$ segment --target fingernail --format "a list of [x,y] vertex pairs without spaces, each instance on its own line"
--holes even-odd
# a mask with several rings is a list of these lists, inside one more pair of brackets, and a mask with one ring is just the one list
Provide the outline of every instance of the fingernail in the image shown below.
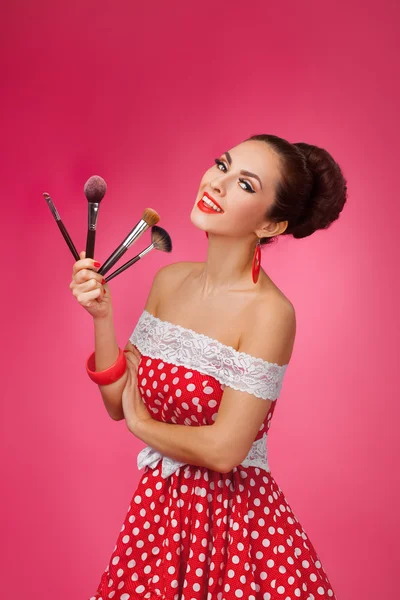
[[103,285],[106,284],[106,281],[103,277],[102,283]]
[[94,264],[95,267],[100,267],[100,264],[102,263],[95,261]]

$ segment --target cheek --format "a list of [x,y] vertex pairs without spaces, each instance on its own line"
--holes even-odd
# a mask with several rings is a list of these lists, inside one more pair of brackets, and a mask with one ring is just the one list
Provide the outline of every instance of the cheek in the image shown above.
[[250,225],[254,225],[255,219],[257,213],[255,203],[251,201],[251,198],[236,197],[229,201],[229,205],[228,209],[227,214],[229,214],[229,218],[242,225],[244,230]]

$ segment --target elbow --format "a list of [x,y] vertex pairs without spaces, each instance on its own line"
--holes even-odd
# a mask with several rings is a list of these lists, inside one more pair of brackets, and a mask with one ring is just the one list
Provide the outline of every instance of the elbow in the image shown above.
[[228,473],[232,471],[234,467],[239,465],[241,462],[241,460],[237,460],[237,457],[234,456],[232,452],[226,452],[226,448],[221,450],[217,453],[217,457],[215,461],[215,470],[222,473]]
[[115,412],[109,411],[107,411],[111,419],[115,421],[120,421],[125,419],[125,416],[122,410],[120,411]]
[[124,420],[124,416],[116,416],[110,415],[111,419],[115,421],[119,421]]

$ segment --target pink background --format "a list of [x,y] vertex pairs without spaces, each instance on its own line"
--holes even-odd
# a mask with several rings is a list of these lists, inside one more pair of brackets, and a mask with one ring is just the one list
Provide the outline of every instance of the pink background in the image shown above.
[[[203,261],[206,256],[206,237],[188,219],[201,177],[216,156],[254,133],[270,133],[323,146],[339,161],[348,180],[349,200],[338,222],[305,240],[281,239],[273,249],[263,250],[262,265],[296,307],[298,326],[296,344],[268,440],[272,472],[318,552],[339,600],[394,598],[398,588],[399,483],[398,298],[398,266],[399,80],[398,5],[395,1],[287,2],[189,2],[75,1],[64,2],[10,1],[2,13],[1,54],[5,61],[1,88],[3,282],[1,295],[3,388],[2,399],[2,598],[87,599],[93,595],[110,556],[139,477],[135,457],[144,444],[128,433],[125,423],[110,420],[96,386],[88,379],[83,366],[94,345],[92,319],[76,302],[69,289],[73,260],[41,194],[49,191],[79,251],[85,248],[87,208],[82,186],[93,173],[104,177],[109,187],[100,211],[96,258],[103,262],[149,206],[161,213],[160,225],[171,234],[174,248],[170,256],[155,251],[111,283],[118,341],[125,345],[144,306],[154,273],[162,265],[183,260]],[[129,253],[130,258],[150,243],[148,231]]]

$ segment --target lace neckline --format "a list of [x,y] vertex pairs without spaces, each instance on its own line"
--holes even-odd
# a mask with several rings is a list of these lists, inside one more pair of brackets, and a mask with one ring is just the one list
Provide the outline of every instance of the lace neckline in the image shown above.
[[195,337],[199,339],[206,340],[215,344],[219,347],[227,349],[238,357],[244,357],[277,367],[286,367],[289,365],[280,365],[277,363],[272,363],[263,359],[238,350],[232,346],[224,344],[218,340],[189,328],[184,327],[180,325],[161,319],[155,316],[145,309],[142,314],[146,314],[149,318],[162,324],[171,326],[175,328],[180,331],[189,332]]

